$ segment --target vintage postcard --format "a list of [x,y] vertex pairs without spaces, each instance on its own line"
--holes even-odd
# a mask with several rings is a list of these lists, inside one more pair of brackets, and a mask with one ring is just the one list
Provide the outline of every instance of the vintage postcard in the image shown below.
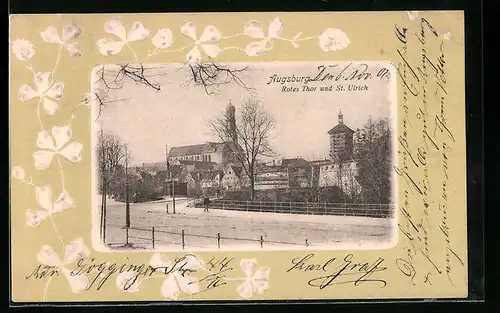
[[466,298],[468,294],[465,135],[464,13],[460,11],[399,11],[390,12],[123,14],[14,15],[10,17],[11,241],[11,300],[18,304],[27,303],[163,301],[314,300],[426,298]]

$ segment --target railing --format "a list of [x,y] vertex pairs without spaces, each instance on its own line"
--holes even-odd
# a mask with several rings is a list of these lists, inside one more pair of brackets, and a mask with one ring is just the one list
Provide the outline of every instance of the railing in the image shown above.
[[[125,227],[125,245],[128,246],[132,244],[142,246],[144,247],[149,246],[153,249],[159,245],[179,245],[184,250],[187,246],[197,248],[212,248],[208,246],[201,246],[197,243],[196,245],[189,242],[188,237],[195,237],[209,239],[209,240],[213,239],[213,246],[219,249],[221,248],[221,242],[224,240],[231,240],[251,242],[259,243],[261,248],[268,244],[295,246],[302,246],[306,247],[310,246],[310,242],[306,238],[303,244],[288,242],[265,240],[262,234],[259,239],[253,238],[248,238],[226,237],[218,233],[213,236],[194,234],[189,234],[182,230],[180,232],[172,232],[159,229],[154,227],[148,228]],[[131,239],[140,240],[140,242],[132,242]],[[163,235],[163,238],[159,238],[159,235]]]
[[[210,201],[209,208],[216,209],[241,211],[252,212],[264,212],[294,214],[321,215],[359,216],[368,217],[392,217],[394,213],[394,209],[393,204],[370,204],[348,203],[310,202],[276,201],[264,201],[256,200],[252,201],[234,200],[228,200],[214,199]],[[203,207],[203,200],[193,200],[192,206],[199,207]]]

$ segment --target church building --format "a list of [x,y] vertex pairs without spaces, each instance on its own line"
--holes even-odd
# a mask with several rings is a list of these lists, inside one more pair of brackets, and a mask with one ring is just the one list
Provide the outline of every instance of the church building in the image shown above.
[[[225,165],[231,163],[235,163],[238,161],[229,145],[231,143],[217,142],[207,142],[205,143],[182,146],[177,146],[171,147],[167,154],[168,154],[168,162],[180,161],[184,160],[215,163],[221,165]],[[237,142],[238,139],[236,127],[235,108],[230,101],[226,109],[226,116],[228,123],[228,128],[232,138],[233,142]]]

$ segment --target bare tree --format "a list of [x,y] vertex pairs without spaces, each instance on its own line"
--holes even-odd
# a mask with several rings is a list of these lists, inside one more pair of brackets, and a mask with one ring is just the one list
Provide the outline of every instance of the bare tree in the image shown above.
[[184,84],[193,84],[204,89],[205,93],[210,96],[220,93],[220,86],[233,83],[242,88],[252,95],[254,94],[254,89],[249,87],[245,82],[243,75],[250,67],[246,66],[237,68],[212,62],[210,63],[190,63],[185,66],[187,70],[187,77],[188,77]]
[[219,139],[231,153],[242,168],[249,179],[251,195],[251,200],[255,199],[255,172],[257,164],[257,158],[260,156],[273,156],[275,153],[269,141],[271,131],[275,125],[275,119],[267,112],[263,108],[257,100],[249,99],[242,104],[240,116],[232,122],[231,112],[227,111],[220,116],[210,119],[208,123],[213,135]]
[[112,194],[114,188],[116,183],[119,178],[119,171],[123,160],[125,156],[124,146],[116,135],[111,133],[107,133],[101,130],[98,135],[98,140],[96,149],[96,153],[98,168],[98,175],[99,181],[98,186],[101,197],[101,223],[103,239],[105,239],[106,202],[108,195]]

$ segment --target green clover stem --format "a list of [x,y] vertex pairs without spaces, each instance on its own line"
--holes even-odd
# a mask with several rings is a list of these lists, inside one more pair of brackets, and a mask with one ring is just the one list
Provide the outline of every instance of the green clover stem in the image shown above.
[[242,33],[240,33],[238,34],[232,35],[224,37],[221,38],[221,40],[227,39],[231,39],[237,37],[243,36],[246,34]]
[[62,246],[64,247],[64,243],[60,234],[57,228],[52,215],[51,213],[49,216],[55,232]]
[[48,287],[50,283],[53,276],[50,276],[45,285],[43,294],[42,301],[46,301],[46,298]]
[[53,80],[54,80],[54,78],[55,72],[60,62],[61,52],[62,52],[63,44],[60,44],[59,47],[57,55],[56,62],[53,68],[51,75]]
[[56,157],[60,170],[61,177],[62,189],[64,191],[66,190],[65,185],[65,181],[63,168],[61,163],[59,155],[56,155]]
[[237,51],[245,52],[245,50],[238,47],[224,47],[226,48],[221,48],[220,51],[231,50],[239,50]]
[[139,62],[138,59],[136,52],[133,50],[129,44],[128,42],[126,45],[128,48],[132,53],[136,62]]
[[44,128],[41,118],[40,109],[41,109],[40,106],[43,99],[43,97],[40,97],[40,98],[37,105],[37,115],[41,130],[45,129]]

